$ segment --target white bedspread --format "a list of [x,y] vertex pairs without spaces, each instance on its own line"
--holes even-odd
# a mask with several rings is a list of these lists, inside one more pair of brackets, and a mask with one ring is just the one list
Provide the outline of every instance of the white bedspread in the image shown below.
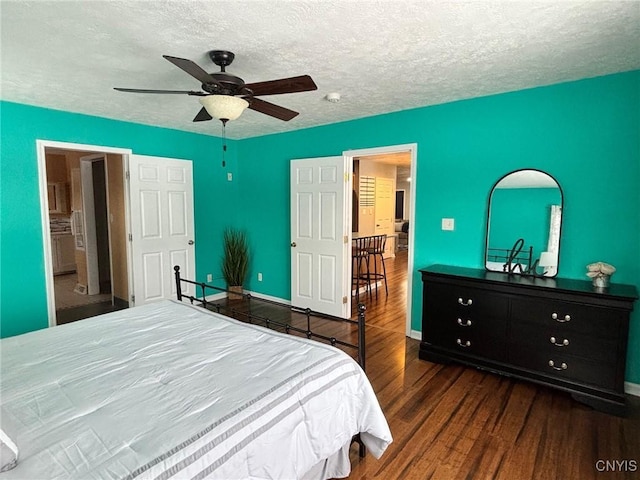
[[244,324],[202,309],[174,301],[162,301],[0,341],[1,369],[0,410],[16,431],[10,432],[21,453],[15,469],[0,474],[0,479],[137,479],[146,478],[297,479],[320,461],[339,451],[359,431],[371,454],[379,458],[391,441],[391,433],[367,378],[354,360],[334,347]]

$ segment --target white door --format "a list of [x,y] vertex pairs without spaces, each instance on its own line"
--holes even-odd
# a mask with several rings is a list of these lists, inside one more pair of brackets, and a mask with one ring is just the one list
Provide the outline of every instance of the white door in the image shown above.
[[[134,305],[139,305],[167,298],[175,298],[176,287],[173,267],[179,264],[182,277],[195,281],[195,260],[192,161],[136,155],[131,155],[129,161],[131,217],[133,284]],[[193,289],[184,287],[183,292],[192,294]]]
[[350,228],[346,225],[350,217],[346,214],[351,208],[351,176],[349,172],[350,157],[333,157],[292,160],[290,168],[291,242],[291,302],[293,306],[311,309],[315,311],[345,318],[349,318],[351,309],[350,298]]

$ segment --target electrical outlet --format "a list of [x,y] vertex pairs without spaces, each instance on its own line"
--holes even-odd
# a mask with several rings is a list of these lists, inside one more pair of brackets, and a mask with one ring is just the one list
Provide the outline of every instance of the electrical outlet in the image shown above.
[[207,274],[207,282],[212,282],[212,274],[208,273],[210,274]]
[[257,276],[259,282],[261,282],[263,279],[262,273],[258,273]]
[[442,230],[451,231],[455,230],[454,229],[455,222],[453,218],[442,218]]

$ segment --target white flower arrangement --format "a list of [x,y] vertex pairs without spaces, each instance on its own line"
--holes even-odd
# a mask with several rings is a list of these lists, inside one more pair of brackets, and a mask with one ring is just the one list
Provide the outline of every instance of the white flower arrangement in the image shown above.
[[616,270],[616,268],[609,264],[602,262],[598,262],[587,265],[588,271],[586,275],[593,279],[594,278],[608,277],[612,275]]

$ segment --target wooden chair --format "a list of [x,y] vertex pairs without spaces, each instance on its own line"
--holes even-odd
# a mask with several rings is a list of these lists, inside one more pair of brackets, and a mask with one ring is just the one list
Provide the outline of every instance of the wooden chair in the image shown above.
[[355,287],[356,302],[359,302],[359,294],[361,286],[365,286],[371,298],[371,291],[369,271],[369,262],[370,254],[368,250],[369,243],[368,241],[370,237],[353,238],[352,247],[352,293]]
[[[371,293],[371,283],[376,283],[376,299],[378,296],[378,290],[377,285],[379,281],[384,281],[386,294],[388,297],[388,288],[386,276],[386,269],[384,261],[384,257],[387,235],[384,235],[378,235],[367,237],[368,243],[366,250],[369,254],[368,260],[372,260],[373,264],[373,272],[371,272],[371,266],[368,264],[368,271],[367,275],[369,283],[369,290]],[[378,273],[378,260],[382,270]]]

